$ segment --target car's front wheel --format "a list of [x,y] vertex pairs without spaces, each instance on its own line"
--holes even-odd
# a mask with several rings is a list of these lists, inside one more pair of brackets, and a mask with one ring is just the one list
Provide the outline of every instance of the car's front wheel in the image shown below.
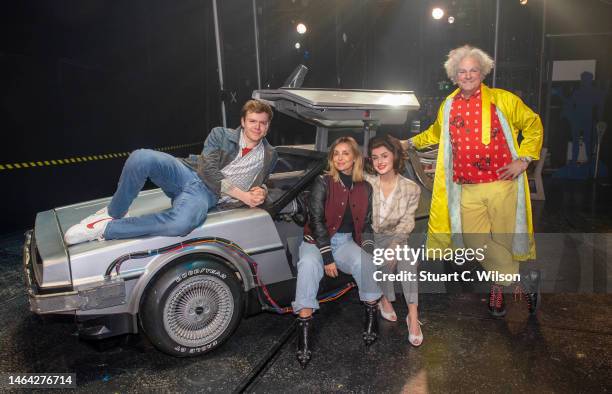
[[173,356],[187,357],[206,353],[221,345],[233,332],[237,327],[243,314],[243,291],[235,273],[222,262],[211,256],[197,256],[181,261],[157,278],[148,287],[141,305],[140,318],[141,325],[147,337],[158,349]]

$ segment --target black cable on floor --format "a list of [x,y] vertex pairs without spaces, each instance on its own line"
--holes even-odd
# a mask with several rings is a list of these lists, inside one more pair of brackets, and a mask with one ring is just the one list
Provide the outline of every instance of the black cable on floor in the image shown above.
[[235,393],[243,393],[247,391],[247,389],[252,388],[253,384],[273,363],[280,353],[280,350],[283,346],[294,334],[296,327],[296,320],[294,319],[290,326],[284,331],[280,338],[273,347],[269,349],[269,350],[255,367],[251,371],[239,384],[233,391]]

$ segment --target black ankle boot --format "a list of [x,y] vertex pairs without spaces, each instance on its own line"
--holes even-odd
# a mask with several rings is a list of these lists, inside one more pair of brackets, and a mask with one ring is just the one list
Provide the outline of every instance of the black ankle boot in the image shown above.
[[377,338],[378,325],[377,316],[377,303],[369,304],[364,302],[365,308],[365,321],[363,335],[363,339],[367,347],[368,346],[375,342]]
[[521,274],[521,278],[520,285],[522,289],[526,296],[528,306],[528,310],[530,315],[535,315],[539,306],[541,297],[540,293],[541,275],[540,271],[536,270],[530,270],[525,274]]
[[312,320],[312,316],[306,318],[298,317],[297,320],[297,348],[296,357],[302,368],[305,368],[309,362],[311,358],[311,347],[310,340],[311,342]]

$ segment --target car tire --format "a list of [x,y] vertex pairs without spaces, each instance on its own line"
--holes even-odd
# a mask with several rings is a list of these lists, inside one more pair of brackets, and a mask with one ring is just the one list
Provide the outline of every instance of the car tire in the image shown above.
[[214,256],[199,256],[191,256],[176,263],[149,284],[142,301],[139,316],[141,325],[145,334],[155,347],[168,354],[179,357],[190,357],[210,352],[228,339],[237,327],[242,317],[244,308],[243,290],[235,272]]

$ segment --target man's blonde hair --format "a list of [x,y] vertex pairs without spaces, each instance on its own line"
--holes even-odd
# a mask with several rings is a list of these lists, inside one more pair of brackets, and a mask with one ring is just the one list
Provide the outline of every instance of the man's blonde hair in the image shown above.
[[444,64],[445,69],[448,77],[452,82],[456,83],[456,79],[459,63],[465,58],[469,57],[477,61],[480,67],[481,77],[483,79],[490,73],[494,66],[494,61],[488,54],[479,48],[468,45],[465,45],[454,49],[449,52],[448,58]]
[[327,160],[328,169],[325,174],[332,176],[336,183],[340,181],[339,171],[334,167],[333,162],[334,150],[339,144],[343,143],[348,144],[354,157],[354,163],[352,171],[352,178],[353,182],[360,182],[364,180],[363,171],[363,157],[358,145],[354,138],[348,136],[344,136],[335,140],[332,144],[329,149]]

